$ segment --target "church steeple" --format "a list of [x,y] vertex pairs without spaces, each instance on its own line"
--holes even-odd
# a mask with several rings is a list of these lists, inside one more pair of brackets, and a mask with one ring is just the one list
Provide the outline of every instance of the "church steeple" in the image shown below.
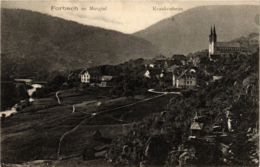
[[214,24],[213,35],[213,40],[216,44],[217,40],[217,36],[215,26]]
[[217,41],[217,37],[215,25],[214,25],[213,29],[211,25],[211,28],[209,38],[209,56],[215,54],[215,50]]
[[213,34],[212,25],[211,28],[209,38],[209,42],[211,43],[213,38]]

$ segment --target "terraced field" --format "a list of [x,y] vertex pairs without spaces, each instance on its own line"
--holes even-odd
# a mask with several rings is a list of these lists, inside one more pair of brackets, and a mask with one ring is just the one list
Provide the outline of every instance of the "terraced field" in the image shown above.
[[[42,159],[53,160],[57,160],[57,158],[81,157],[84,150],[91,149],[96,146],[105,144],[115,137],[126,134],[131,128],[132,123],[140,120],[152,113],[161,112],[168,102],[174,95],[156,95],[152,94],[148,96],[122,97],[112,99],[107,97],[100,98],[87,96],[86,94],[75,94],[64,95],[61,91],[61,104],[59,105],[54,95],[44,99],[38,99],[30,106],[26,108],[21,112],[7,118],[2,124],[1,140],[2,150],[2,161],[5,163],[20,163]],[[97,132],[100,136],[97,140],[96,136]]]

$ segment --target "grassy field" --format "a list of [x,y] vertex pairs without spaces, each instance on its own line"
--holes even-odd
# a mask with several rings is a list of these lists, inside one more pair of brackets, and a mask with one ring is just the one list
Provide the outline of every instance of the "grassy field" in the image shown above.
[[[59,106],[55,98],[56,96],[37,100],[30,106],[26,108],[21,112],[12,116],[7,118],[2,124],[1,139],[1,156],[2,162],[9,163],[19,163],[41,159],[48,159],[53,160],[57,159],[57,154],[60,137],[66,132],[72,129],[82,121],[83,123],[74,131],[65,137],[61,145],[61,156],[68,156],[81,154],[84,149],[92,148],[98,145],[104,144],[104,140],[97,141],[93,135],[98,131],[99,131],[104,138],[112,139],[117,136],[124,135],[131,129],[131,123],[138,121],[151,114],[157,112],[161,112],[168,102],[172,95],[167,95],[139,103],[139,102],[148,97],[138,96],[129,98],[123,97],[112,99],[105,97],[92,97],[85,94],[67,94],[66,96],[62,96],[61,100],[63,103]],[[89,113],[94,113],[104,112],[104,113],[89,119]],[[73,113],[72,105],[75,105],[75,112]]]

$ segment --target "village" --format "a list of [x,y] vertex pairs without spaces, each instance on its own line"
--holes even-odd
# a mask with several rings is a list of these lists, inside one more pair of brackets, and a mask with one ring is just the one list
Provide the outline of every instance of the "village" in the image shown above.
[[[234,141],[239,131],[240,124],[244,113],[239,116],[234,112],[238,107],[246,99],[251,103],[255,102],[254,94],[257,89],[252,76],[242,76],[242,71],[248,74],[254,73],[254,67],[245,63],[251,60],[246,55],[253,55],[260,51],[254,40],[246,46],[235,42],[218,42],[215,26],[210,28],[209,41],[209,49],[187,55],[175,54],[170,57],[160,55],[150,60],[141,58],[116,65],[104,65],[73,70],[61,75],[56,76],[52,81],[36,88],[30,97],[34,99],[30,104],[23,100],[15,106],[20,109],[9,117],[1,117],[3,127],[9,125],[12,118],[16,119],[24,113],[36,112],[54,107],[64,107],[67,114],[79,114],[81,122],[73,122],[73,131],[67,128],[59,139],[58,159],[66,159],[70,152],[74,152],[78,149],[83,160],[103,159],[115,165],[123,165],[136,164],[143,167],[147,164],[161,164],[166,162],[169,166],[176,165],[183,166],[197,163],[204,159],[209,164],[216,161],[221,164],[229,164],[237,154],[232,150]],[[75,149],[70,147],[71,140],[76,145],[75,137],[86,139],[83,127],[93,124],[99,126],[98,118],[102,120],[102,125],[106,126],[106,121],[112,124],[107,123],[109,128],[111,125],[129,127],[115,135],[110,134],[113,129],[101,130],[105,127],[95,129],[91,139],[95,139],[98,142],[90,146]],[[252,136],[247,138],[248,142],[254,141],[258,132],[258,120],[254,120],[243,127],[246,134]],[[250,158],[254,163],[258,163],[257,154],[253,153]],[[159,151],[160,147],[169,149],[165,155]],[[244,63],[248,70],[241,69],[239,63]],[[257,115],[252,109],[250,119]],[[152,102],[156,98],[161,100]],[[81,126],[84,121],[86,125]],[[82,140],[78,142],[82,144]]]
[[[217,64],[219,57],[226,59],[229,57],[231,58],[238,54],[250,54],[247,46],[242,46],[237,42],[217,42],[216,28],[211,28],[209,39],[209,50],[207,51],[200,52],[200,57],[196,56],[187,56],[179,54],[174,55],[170,58],[160,55],[151,60],[141,60],[139,75],[139,79],[143,79],[146,84],[138,85],[137,83],[136,87],[141,87],[145,85],[147,90],[153,90],[154,93],[166,93],[177,92],[183,94],[187,92],[194,92],[199,91],[205,87],[223,82],[224,78],[224,71],[214,70],[214,72],[209,72],[201,69],[200,62],[204,58],[208,59],[210,63]],[[219,148],[224,155],[229,154],[231,140],[230,139],[234,132],[234,128],[236,121],[232,120],[233,116],[231,111],[231,106],[229,105],[222,108],[222,111],[216,115],[216,113],[212,113],[211,109],[207,109],[202,112],[193,112],[191,122],[189,129],[188,143],[208,143],[213,152],[215,149],[210,146],[220,142]],[[81,85],[104,88],[113,87],[120,82],[116,79],[120,76],[119,70],[115,73],[105,73],[108,71],[102,70],[104,71],[93,68],[91,69],[83,69],[78,75],[78,79],[80,77]],[[179,164],[187,164],[191,157],[191,153],[183,148],[178,148],[173,154],[180,154]],[[256,121],[253,127],[248,129],[249,132],[254,135],[258,133],[258,124]],[[163,132],[151,132],[160,136]],[[228,164],[228,159],[224,158],[223,162]],[[161,122],[166,122],[167,118],[162,118]],[[148,144],[145,148],[155,147]],[[138,61],[133,63],[138,67]],[[154,157],[159,156],[155,153]],[[128,154],[131,156],[131,150]],[[210,151],[209,154],[215,154]],[[125,152],[125,148],[123,148],[123,152]],[[107,157],[105,153],[103,157]],[[147,84],[150,82],[154,84]],[[129,77],[133,77],[130,74]],[[110,161],[114,161],[111,158]]]
[[[165,57],[159,56],[153,60],[153,63],[149,64],[145,64],[145,67],[144,76],[147,80],[151,80],[151,82],[158,81],[160,86],[162,89],[171,88],[195,88],[197,84],[196,83],[196,72],[194,68],[197,68],[195,67],[193,68],[188,66],[187,58],[183,55],[174,55],[172,59],[168,59]],[[113,78],[117,77],[116,76],[110,75],[102,75],[100,71],[94,70],[86,70],[88,69],[81,71],[79,75],[80,75],[81,83],[84,84],[88,84],[89,86],[110,87],[113,85]]]

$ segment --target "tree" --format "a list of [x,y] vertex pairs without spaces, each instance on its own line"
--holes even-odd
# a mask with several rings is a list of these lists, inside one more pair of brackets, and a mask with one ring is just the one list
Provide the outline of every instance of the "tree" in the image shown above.
[[229,152],[229,154],[227,158],[232,164],[237,165],[247,165],[252,164],[252,160],[254,159],[258,159],[257,157],[256,150],[256,146],[255,142],[251,140],[253,134],[249,132],[249,130],[252,118],[250,115],[250,109],[252,106],[249,99],[245,96],[241,96],[237,102],[235,103],[231,109],[232,117],[231,115],[233,133],[232,136],[232,140]]
[[5,110],[7,107],[11,107],[12,106],[17,102],[16,97],[16,92],[15,83],[12,81],[8,82],[1,82],[1,110]]
[[16,97],[20,100],[29,98],[29,96],[27,92],[27,90],[25,84],[18,84],[16,87],[17,92],[16,93]]

